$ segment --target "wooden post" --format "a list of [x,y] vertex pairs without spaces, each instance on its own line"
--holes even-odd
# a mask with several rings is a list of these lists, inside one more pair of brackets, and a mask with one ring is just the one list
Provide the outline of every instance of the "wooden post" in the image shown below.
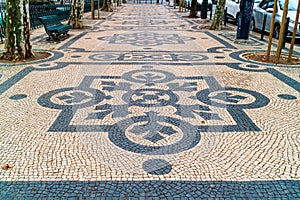
[[285,27],[284,25],[286,21],[287,14],[288,8],[289,0],[285,0],[284,10],[283,12],[282,21],[281,19],[282,23],[282,24],[280,28],[280,32],[278,42],[277,50],[276,52],[275,63],[278,64],[280,59],[281,51],[282,47],[282,43],[284,35],[284,33],[283,35]]
[[91,0],[91,15],[92,19],[95,19],[95,15],[94,10],[95,10],[94,7],[95,9],[94,4],[94,0]]
[[98,0],[98,19],[100,19],[100,0]]
[[299,19],[300,7],[300,0],[298,0],[298,6],[295,20],[294,25],[293,33],[291,42],[289,52],[288,58],[288,62],[290,62],[293,51],[295,40],[297,30],[298,26]]
[[179,0],[179,8],[178,12],[181,12],[181,4],[182,0]]
[[267,52],[266,61],[269,61],[270,54],[271,50],[273,35],[274,28],[274,24],[276,15],[277,5],[278,0],[275,0],[274,3],[273,11],[272,16],[272,20],[270,30],[269,36]]

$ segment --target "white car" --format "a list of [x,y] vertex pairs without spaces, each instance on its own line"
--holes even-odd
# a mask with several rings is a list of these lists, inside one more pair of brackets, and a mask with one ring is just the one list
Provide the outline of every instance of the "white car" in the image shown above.
[[[263,24],[263,20],[265,14],[267,16],[266,21],[265,31],[270,33],[270,25],[271,23],[274,4],[274,0],[263,0],[253,11],[252,24],[252,28],[253,30],[257,29],[262,30]],[[282,24],[281,20],[282,20],[283,11],[285,2],[285,0],[278,0],[277,10],[275,20],[274,26],[273,37],[277,39],[279,38],[280,28]],[[288,12],[287,17],[291,18],[290,19],[290,22],[288,27],[288,31],[291,36],[292,31],[293,32],[297,9],[298,4],[298,0],[289,0]],[[297,36],[300,36],[300,23],[298,22]]]
[[[225,7],[223,8],[227,9],[227,17],[228,17],[234,20],[236,24],[237,24],[240,13],[240,0],[226,0]],[[254,8],[262,1],[260,0],[254,0]]]

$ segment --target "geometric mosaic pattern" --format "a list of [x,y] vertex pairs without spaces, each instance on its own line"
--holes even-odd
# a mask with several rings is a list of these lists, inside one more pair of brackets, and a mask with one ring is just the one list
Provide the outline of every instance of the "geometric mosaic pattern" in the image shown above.
[[[106,20],[86,20],[92,29],[70,31],[71,37],[56,44],[45,42],[42,34],[32,35],[34,48],[50,50],[52,58],[23,64],[0,64],[0,164],[10,163],[11,168],[0,171],[0,199],[70,198],[123,199],[201,199],[205,198],[294,199],[300,198],[299,126],[300,66],[277,66],[245,60],[241,56],[244,52],[265,51],[267,43],[252,35],[249,41],[234,41],[235,31],[216,31],[202,30],[190,19],[180,17],[185,14],[165,5],[136,5],[129,2],[115,12],[106,14]],[[294,51],[299,52],[297,45]]]
[[[86,87],[79,86],[74,88],[64,88],[52,91],[41,96],[38,101],[41,105],[49,108],[60,109],[61,113],[49,129],[52,132],[85,131],[108,132],[110,141],[122,149],[136,153],[151,155],[158,155],[173,154],[188,150],[197,145],[201,137],[201,132],[211,131],[218,129],[221,125],[205,125],[199,124],[193,125],[183,119],[194,118],[197,116],[203,121],[223,120],[218,114],[211,111],[210,107],[213,106],[222,108],[223,112],[227,112],[236,121],[231,125],[227,125],[223,124],[221,128],[223,132],[236,130],[245,131],[259,131],[259,129],[242,109],[252,109],[266,106],[269,102],[268,98],[256,92],[237,88],[223,88],[215,81],[213,77],[178,77],[168,72],[147,67],[147,69],[136,70],[127,72],[121,76],[117,83],[109,77],[90,77],[86,76],[81,84]],[[91,120],[99,120],[99,124],[88,125],[80,124],[70,124],[79,109],[83,109],[86,107],[92,107],[86,118],[82,119],[82,123],[87,123]],[[158,108],[166,108],[171,109],[172,106],[174,110],[174,117],[166,116],[154,111]],[[187,105],[183,105],[179,103],[184,96],[180,96],[177,92],[186,93],[186,97],[195,101],[195,104]],[[204,82],[212,86],[207,89],[200,91],[197,90],[197,81]],[[102,88],[94,89],[90,88],[89,84],[92,84],[98,78],[101,83]],[[136,115],[130,110],[134,107],[141,107],[146,112]],[[181,139],[175,142],[167,141],[169,137],[173,137],[177,134],[182,134]],[[116,119],[116,124],[105,125],[105,122],[110,118]],[[134,83],[143,85],[143,89],[132,89]],[[131,141],[130,134],[141,139],[137,142]],[[117,104],[110,103],[110,99],[116,102],[125,102],[122,104]],[[119,95],[117,98],[112,94],[117,92]],[[163,83],[166,89],[161,89]],[[120,118],[125,118],[120,121],[117,121]],[[240,116],[237,118],[232,114]]]
[[194,39],[189,37],[183,38],[180,37],[176,34],[160,34],[148,32],[138,32],[140,33],[128,34],[115,34],[110,38],[109,43],[118,44],[129,44],[137,46],[158,46],[164,44],[184,44],[184,40],[190,40]]

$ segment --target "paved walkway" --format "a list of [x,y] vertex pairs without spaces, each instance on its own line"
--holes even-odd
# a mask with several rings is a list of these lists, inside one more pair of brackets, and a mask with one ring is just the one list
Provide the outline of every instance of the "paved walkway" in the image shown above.
[[266,50],[266,43],[253,36],[249,41],[235,41],[235,31],[216,31],[200,30],[196,20],[189,20],[181,17],[182,13],[163,5],[141,5],[127,4],[120,7],[118,11],[106,16],[106,20],[86,20],[85,24],[93,28],[82,30],[71,30],[71,36],[60,43],[46,42],[43,29],[35,30],[44,34],[33,38],[34,49],[47,49],[54,54],[51,58],[30,63],[10,66],[0,65],[0,165],[10,164],[12,168],[0,171],[0,199],[25,198],[108,198],[125,199],[234,198],[293,199],[300,198],[300,92],[300,66],[272,66],[244,60],[239,56],[245,52]]

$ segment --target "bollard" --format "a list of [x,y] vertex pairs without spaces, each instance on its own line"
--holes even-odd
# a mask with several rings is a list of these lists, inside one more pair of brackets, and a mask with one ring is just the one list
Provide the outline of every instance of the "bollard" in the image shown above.
[[249,38],[250,28],[251,18],[253,9],[254,1],[255,0],[241,0],[240,3],[240,11],[241,13],[238,20],[237,39],[247,39]]
[[284,25],[285,25],[284,34],[283,40],[282,43],[282,48],[285,48],[286,41],[288,32],[288,28],[290,20],[290,17],[287,17],[286,21]]
[[200,11],[201,10],[200,16],[201,14],[201,19],[207,19],[207,15],[208,5],[208,0],[203,0],[202,3]]
[[264,16],[262,29],[261,34],[261,39],[262,41],[264,36],[266,23],[267,15],[266,13]]
[[210,8],[210,20],[212,20],[212,12],[213,4]]

